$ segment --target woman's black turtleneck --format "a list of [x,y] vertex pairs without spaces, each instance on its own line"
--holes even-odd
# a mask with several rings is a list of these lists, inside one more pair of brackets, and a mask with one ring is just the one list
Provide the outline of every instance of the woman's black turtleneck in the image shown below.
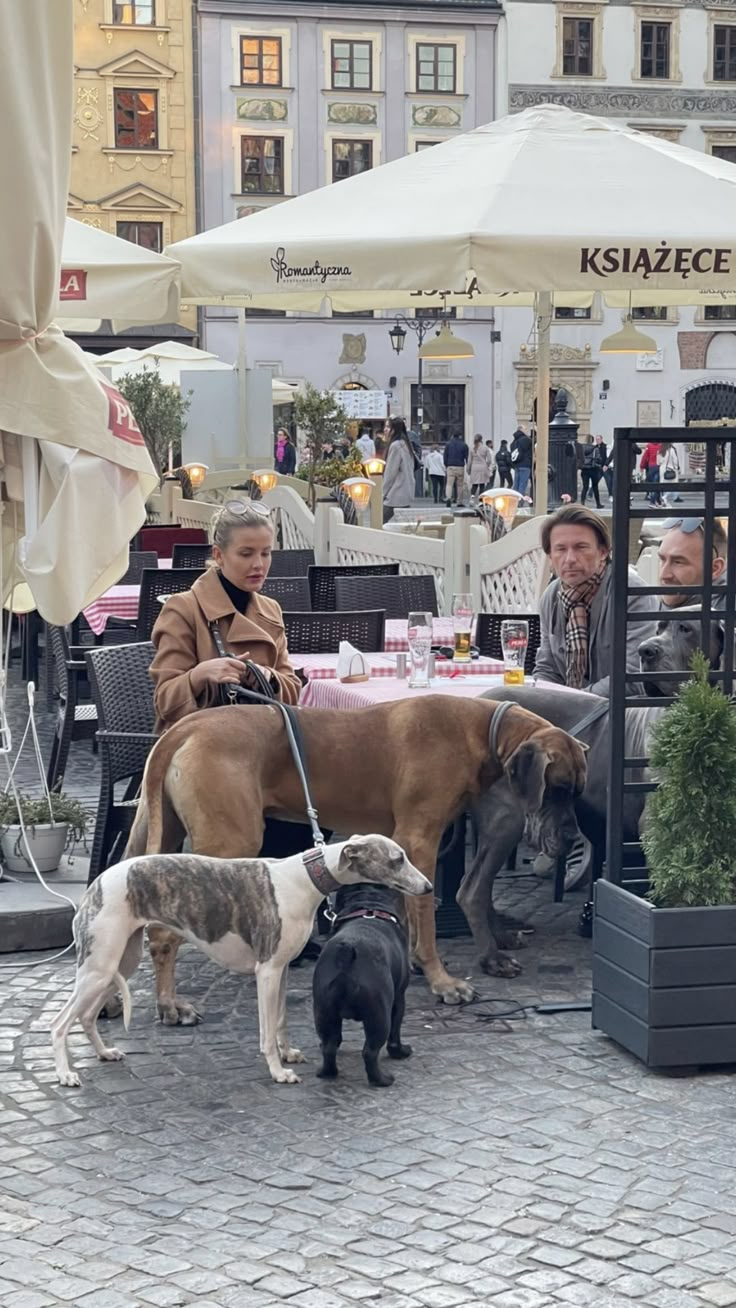
[[231,582],[218,570],[218,576],[225,591],[238,613],[245,614],[251,597],[251,593],[240,588]]

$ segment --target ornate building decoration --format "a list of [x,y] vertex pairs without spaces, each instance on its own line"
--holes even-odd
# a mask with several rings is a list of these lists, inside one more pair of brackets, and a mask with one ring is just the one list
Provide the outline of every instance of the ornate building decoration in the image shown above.
[[344,333],[342,337],[342,351],[338,361],[341,364],[350,364],[355,365],[364,363],[366,355],[366,333],[354,334]]
[[74,121],[81,132],[83,140],[92,139],[99,142],[98,130],[103,120],[98,104],[99,97],[98,88],[87,86],[77,86],[77,106],[74,116]]
[[412,125],[422,127],[439,127],[448,128],[461,126],[462,121],[461,112],[452,106],[448,105],[417,105],[412,105],[411,117]]
[[266,99],[238,98],[236,102],[236,118],[241,119],[248,119],[258,121],[285,121],[288,116],[288,101],[279,99]]
[[619,87],[613,86],[591,87],[572,86],[561,88],[546,86],[512,85],[509,89],[509,104],[512,111],[547,103],[563,105],[574,110],[607,116],[628,116],[639,113],[665,117],[677,117],[690,116],[722,119],[736,116],[736,90],[692,90],[679,88]]
[[[581,348],[553,343],[550,347],[550,383],[553,388],[563,387],[572,398],[575,419],[579,424],[579,438],[590,434],[593,402],[593,374],[600,364],[592,358],[590,345]],[[521,344],[519,354],[519,360],[514,362],[514,368],[517,374],[516,395],[517,422],[528,423],[533,410],[536,393],[536,380],[537,350]]]
[[329,123],[342,124],[353,123],[367,125],[377,124],[378,113],[376,104],[360,104],[340,102],[329,102],[327,108],[327,118]]

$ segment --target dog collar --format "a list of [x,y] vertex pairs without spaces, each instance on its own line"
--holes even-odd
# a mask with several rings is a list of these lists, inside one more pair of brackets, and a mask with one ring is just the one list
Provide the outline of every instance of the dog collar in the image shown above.
[[362,918],[363,919],[379,919],[389,921],[401,928],[401,924],[397,916],[385,910],[365,908],[338,915],[332,919],[333,929],[338,923],[352,919]]
[[327,868],[322,847],[318,846],[302,854],[302,860],[306,871],[313,884],[320,892],[325,897],[337,890],[342,884],[334,878]]
[[495,755],[499,762],[501,761],[498,751],[498,736],[501,724],[508,711],[515,707],[514,703],[509,701],[505,701],[497,704],[491,722],[489,738],[489,743],[491,755]]

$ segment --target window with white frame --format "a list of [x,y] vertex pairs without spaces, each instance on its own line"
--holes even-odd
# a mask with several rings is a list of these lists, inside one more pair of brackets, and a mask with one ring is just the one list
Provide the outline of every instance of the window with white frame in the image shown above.
[[736,81],[736,26],[719,23],[715,23],[713,27],[713,61],[712,76],[714,81]]
[[154,90],[126,88],[113,88],[114,112],[115,146],[119,149],[154,150],[158,148],[158,92]]
[[671,75],[671,52],[672,26],[671,22],[642,21],[640,27],[640,77],[644,79],[669,79]]
[[112,13],[112,21],[114,25],[134,26],[154,26],[156,22],[156,7],[155,0],[117,0],[113,0]]
[[282,42],[281,37],[248,35],[240,36],[240,81],[243,86],[279,87],[283,86],[283,71]]
[[373,144],[371,140],[357,139],[332,139],[332,181],[336,182],[372,169],[373,164]]
[[564,16],[563,21],[562,41],[563,45],[562,62],[562,76],[593,76],[593,66],[594,19],[589,17]]

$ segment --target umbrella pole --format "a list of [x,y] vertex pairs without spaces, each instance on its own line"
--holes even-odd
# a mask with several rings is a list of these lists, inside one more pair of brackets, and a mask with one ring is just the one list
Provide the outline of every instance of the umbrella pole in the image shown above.
[[239,467],[245,469],[248,465],[247,439],[246,400],[246,316],[244,308],[238,308],[238,357],[237,370],[238,374],[239,418],[239,430],[240,446]]
[[546,514],[548,506],[549,423],[550,357],[550,331],[552,315],[552,295],[548,292],[541,292],[536,296],[537,334],[536,437],[536,471],[534,487],[534,509],[537,516]]

